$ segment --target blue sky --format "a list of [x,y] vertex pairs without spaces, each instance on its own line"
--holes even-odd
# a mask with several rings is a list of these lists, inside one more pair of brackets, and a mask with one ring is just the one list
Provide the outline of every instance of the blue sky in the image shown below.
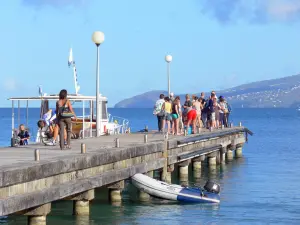
[[78,72],[78,78],[82,94],[95,95],[95,80],[96,48],[90,39],[94,31],[99,30],[105,32],[105,41],[100,48],[100,92],[108,97],[110,106],[125,98],[148,91],[167,89],[166,64],[163,57],[167,54],[173,54],[173,60],[171,67],[171,91],[177,93],[196,92],[227,88],[248,82],[294,75],[300,71],[300,0],[189,0],[185,1],[173,0],[127,0],[10,0],[1,2],[0,12],[1,44],[0,59],[1,93],[0,106],[10,106],[10,102],[6,100],[9,96],[36,96],[38,92],[38,85],[42,85],[45,93],[57,93],[64,87],[70,92],[74,92],[73,75],[67,64],[69,49],[72,45]]

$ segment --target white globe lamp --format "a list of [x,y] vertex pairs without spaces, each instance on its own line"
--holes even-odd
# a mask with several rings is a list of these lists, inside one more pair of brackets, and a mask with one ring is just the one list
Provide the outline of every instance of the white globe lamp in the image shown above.
[[172,56],[170,55],[166,55],[165,57],[165,61],[168,63],[170,63],[172,60]]
[[100,31],[95,31],[92,36],[92,41],[97,45],[99,45],[103,43],[105,38],[104,35],[104,33]]

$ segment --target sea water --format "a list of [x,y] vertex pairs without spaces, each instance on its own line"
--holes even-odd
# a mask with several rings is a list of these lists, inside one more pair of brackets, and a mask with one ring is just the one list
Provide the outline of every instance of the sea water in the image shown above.
[[[201,179],[194,179],[190,167],[189,180],[190,184],[203,185],[207,179],[213,179],[221,184],[221,201],[220,205],[210,204],[184,204],[162,200],[154,199],[148,203],[142,203],[137,200],[136,189],[128,183],[123,193],[123,203],[115,205],[110,204],[107,198],[108,194],[105,188],[96,189],[96,199],[91,202],[91,215],[87,217],[78,217],[72,216],[72,201],[60,201],[52,203],[52,212],[47,218],[47,225],[64,225],[79,224],[83,225],[106,224],[173,224],[252,224],[300,224],[300,149],[299,145],[300,135],[300,113],[293,109],[244,109],[234,109],[231,118],[235,126],[240,122],[254,132],[254,136],[249,137],[249,143],[244,145],[242,158],[218,167],[217,170],[211,171],[206,167],[202,167]],[[131,130],[136,131],[144,129],[145,125],[152,129],[157,129],[157,122],[150,109],[109,109],[110,113],[130,119]],[[11,132],[11,109],[1,109],[0,114],[2,129],[0,140],[2,146],[9,145]],[[26,224],[26,216],[11,216],[0,219],[0,224]],[[39,116],[39,109],[29,109],[29,126],[33,131]],[[181,183],[177,178],[178,173],[177,168],[172,175],[172,183]],[[23,113],[19,119],[24,124],[25,114]]]

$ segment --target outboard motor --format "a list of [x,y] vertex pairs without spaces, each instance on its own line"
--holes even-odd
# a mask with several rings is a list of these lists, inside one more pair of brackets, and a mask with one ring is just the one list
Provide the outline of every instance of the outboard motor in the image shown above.
[[219,194],[220,192],[220,185],[211,181],[207,181],[204,187],[205,190],[209,192]]

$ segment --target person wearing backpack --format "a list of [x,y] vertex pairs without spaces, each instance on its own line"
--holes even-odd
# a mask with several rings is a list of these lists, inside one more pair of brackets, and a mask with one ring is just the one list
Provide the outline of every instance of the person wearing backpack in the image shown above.
[[164,94],[160,94],[159,100],[157,100],[154,106],[153,116],[154,115],[158,116],[157,117],[158,125],[158,131],[160,132],[164,131],[163,130],[165,115],[164,111],[162,109],[162,105],[163,105],[165,101],[164,98]]
[[232,111],[232,109],[230,105],[226,100],[225,98],[224,102],[225,100],[226,111],[224,115],[224,125],[225,127],[229,127],[229,118],[230,114]]
[[[60,91],[59,95],[59,99],[56,103],[56,106],[57,118],[60,130],[59,132],[60,142],[60,146],[61,150],[66,149],[64,148],[71,149],[70,143],[71,135],[71,117],[75,117],[76,121],[77,120],[76,116],[73,110],[72,106],[70,102],[67,98],[67,90],[64,89]],[[64,141],[64,130],[66,126],[67,134],[67,145],[65,148]]]

